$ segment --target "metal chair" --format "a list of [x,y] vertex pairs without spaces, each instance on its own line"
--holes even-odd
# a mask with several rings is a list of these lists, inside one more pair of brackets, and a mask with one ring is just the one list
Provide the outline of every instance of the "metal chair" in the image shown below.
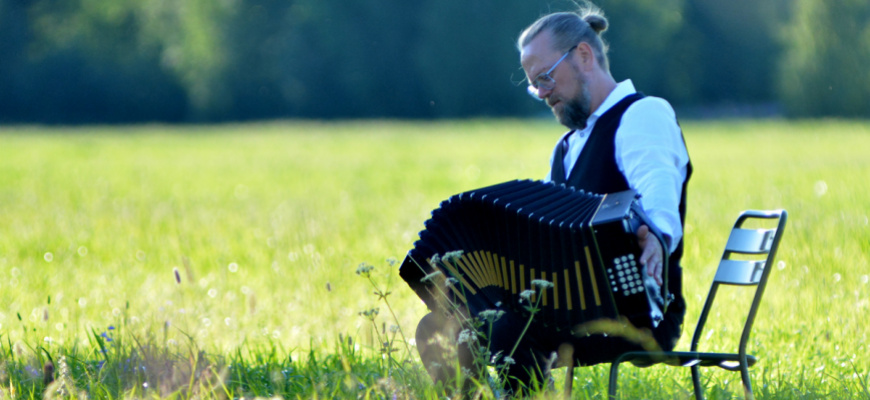
[[[778,246],[786,224],[787,214],[786,210],[764,211],[747,210],[741,213],[732,229],[692,339],[690,351],[648,352],[641,351],[624,353],[610,364],[609,399],[616,399],[618,368],[621,363],[630,362],[640,367],[646,367],[659,363],[674,366],[691,368],[695,396],[698,400],[705,398],[700,380],[700,367],[714,366],[731,371],[740,371],[746,398],[751,400],[753,396],[748,368],[757,363],[757,358],[746,353],[746,349],[753,324],[771,270]],[[710,312],[714,298],[720,285],[732,285],[754,287],[755,293],[743,329],[737,353],[707,353],[698,351],[699,342]],[[743,228],[745,221],[754,220],[776,220],[776,227],[768,229],[751,229]]]

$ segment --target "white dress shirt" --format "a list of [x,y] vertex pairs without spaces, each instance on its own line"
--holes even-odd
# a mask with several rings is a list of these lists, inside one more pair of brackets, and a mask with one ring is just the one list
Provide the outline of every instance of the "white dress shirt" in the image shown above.
[[[616,164],[631,188],[641,195],[641,206],[669,243],[669,253],[674,251],[683,234],[679,211],[679,205],[682,193],[682,185],[686,177],[689,158],[673,109],[667,101],[656,97],[648,96],[633,103],[624,113],[615,136],[615,152]],[[619,83],[598,108],[588,117],[586,129],[573,131],[567,138],[568,147],[563,162],[568,177],[598,119],[606,112],[626,96],[637,93],[630,79]],[[551,180],[549,172],[546,181]]]

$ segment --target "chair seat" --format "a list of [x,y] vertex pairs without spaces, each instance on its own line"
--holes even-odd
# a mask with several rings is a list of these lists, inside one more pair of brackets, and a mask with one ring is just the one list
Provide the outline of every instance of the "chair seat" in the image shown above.
[[[629,362],[638,367],[648,367],[659,363],[663,363],[667,365],[681,367],[690,367],[696,365],[704,367],[714,366],[731,371],[740,371],[740,356],[736,353],[720,353],[688,352],[672,351],[670,352],[629,352],[620,356],[615,362]],[[752,367],[757,361],[757,357],[747,354],[746,359],[747,367]]]

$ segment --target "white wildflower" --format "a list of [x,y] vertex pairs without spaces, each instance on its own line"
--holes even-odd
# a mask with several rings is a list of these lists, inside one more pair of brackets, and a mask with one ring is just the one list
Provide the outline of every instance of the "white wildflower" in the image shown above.
[[536,279],[531,281],[531,285],[534,287],[537,287],[541,289],[549,289],[554,287],[553,283],[549,282],[550,281],[540,279]]
[[477,338],[473,331],[469,329],[464,329],[466,330],[461,331],[457,340],[459,344],[466,343],[471,343],[475,342]]
[[505,314],[505,311],[501,310],[486,310],[479,313],[478,316],[481,320],[492,322],[498,320],[501,316]]
[[523,290],[525,291],[521,292],[519,296],[524,300],[530,302],[531,302],[531,297],[535,294],[535,290]]
[[443,273],[439,270],[437,270],[433,272],[426,275],[422,278],[421,277],[421,282],[428,282],[435,278],[437,276],[443,275]]

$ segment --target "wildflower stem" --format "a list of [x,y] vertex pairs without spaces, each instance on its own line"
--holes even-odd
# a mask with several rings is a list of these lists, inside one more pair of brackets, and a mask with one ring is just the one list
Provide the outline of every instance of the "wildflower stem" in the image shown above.
[[374,288],[390,313],[393,319],[396,323],[398,328],[398,333],[399,333],[406,348],[407,354],[410,355],[412,354],[408,341],[405,336],[399,323],[396,315],[387,298],[388,292],[385,294],[380,289],[374,281],[370,275],[367,278]]
[[[539,295],[536,298],[535,304],[533,307],[529,307],[530,315],[524,327],[516,341],[513,346],[513,347],[507,356],[508,358],[512,358],[522,339],[528,330],[531,324],[536,313],[540,310],[539,305],[543,296]],[[508,364],[507,363],[502,367],[504,373],[507,368]]]

